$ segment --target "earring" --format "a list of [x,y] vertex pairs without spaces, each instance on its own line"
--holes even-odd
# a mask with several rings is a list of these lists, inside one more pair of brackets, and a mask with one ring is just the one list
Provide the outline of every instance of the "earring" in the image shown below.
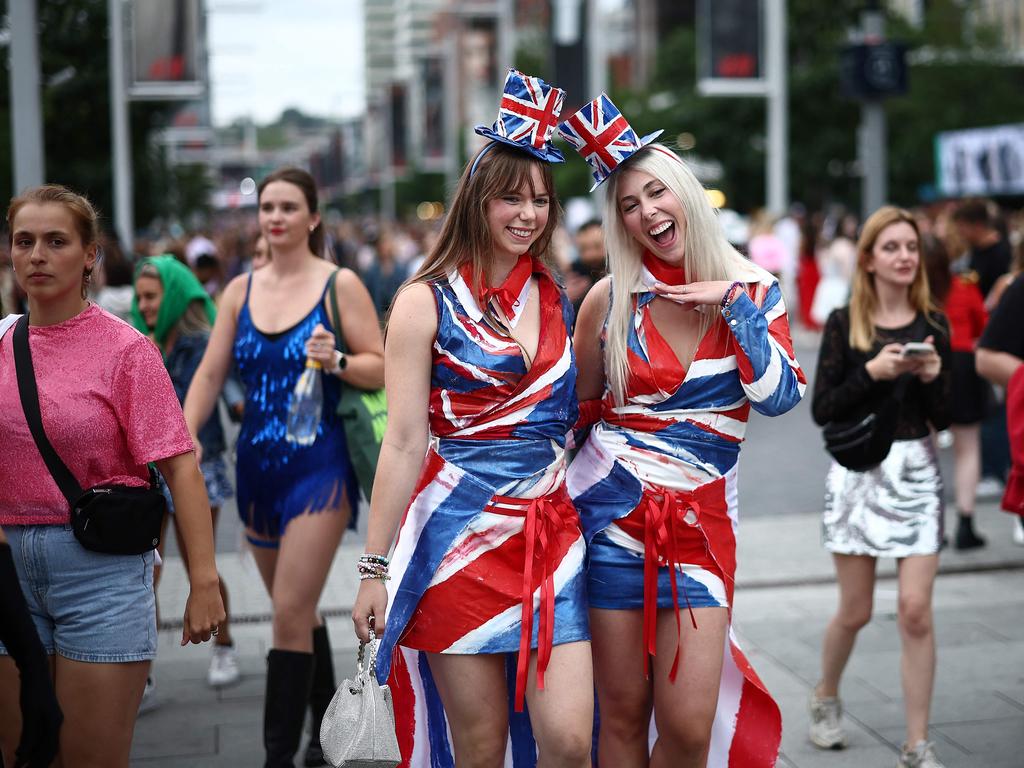
[[311,233],[315,230],[316,226],[317,225],[313,225],[309,227],[309,232]]

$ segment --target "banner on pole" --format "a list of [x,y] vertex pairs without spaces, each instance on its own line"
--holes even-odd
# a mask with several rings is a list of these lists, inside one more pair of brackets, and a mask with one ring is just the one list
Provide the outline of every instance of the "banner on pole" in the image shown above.
[[129,85],[127,90],[129,98],[141,100],[190,100],[200,97],[205,89],[200,56],[203,29],[199,0],[132,0],[128,3],[131,45]]
[[948,197],[1024,194],[1024,124],[1012,124],[983,128],[937,133],[935,142],[937,186],[941,195]]

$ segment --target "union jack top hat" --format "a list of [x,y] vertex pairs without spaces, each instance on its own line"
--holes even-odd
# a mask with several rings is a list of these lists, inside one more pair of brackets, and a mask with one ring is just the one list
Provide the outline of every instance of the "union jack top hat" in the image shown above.
[[521,149],[544,161],[551,162],[565,162],[560,150],[553,146],[550,140],[557,125],[565,94],[563,90],[548,84],[539,78],[526,75],[514,69],[509,69],[505,82],[499,109],[498,120],[490,127],[481,125],[476,127],[476,133],[489,139]]
[[640,138],[607,95],[603,93],[558,125],[558,130],[561,136],[576,149],[591,167],[594,180],[593,191],[634,154],[663,134],[663,129]]

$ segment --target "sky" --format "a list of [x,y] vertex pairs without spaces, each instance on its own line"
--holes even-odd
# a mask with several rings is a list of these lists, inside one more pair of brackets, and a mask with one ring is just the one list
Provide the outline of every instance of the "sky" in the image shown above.
[[304,112],[327,117],[347,117],[361,114],[364,103],[363,29],[362,0],[207,0],[213,120],[215,125],[225,125],[241,117],[250,117],[260,124],[274,121],[287,107],[295,107]]

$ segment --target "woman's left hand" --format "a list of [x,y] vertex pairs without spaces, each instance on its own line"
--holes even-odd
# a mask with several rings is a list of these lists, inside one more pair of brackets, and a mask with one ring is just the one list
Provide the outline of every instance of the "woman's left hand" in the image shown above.
[[320,363],[324,370],[330,370],[334,368],[335,358],[335,338],[334,334],[326,330],[323,325],[318,323],[313,330],[312,334],[306,341],[305,345],[307,357]]
[[[732,281],[706,281],[690,283],[683,285],[669,285],[659,282],[655,283],[653,290],[657,295],[684,306],[695,307],[701,305],[721,306],[725,294],[732,285]],[[735,295],[739,295],[738,289]]]
[[226,614],[219,590],[219,579],[214,579],[211,584],[192,584],[186,604],[183,620],[182,647],[190,642],[196,644],[207,641],[218,632],[220,624],[226,619]]
[[[910,371],[920,379],[923,383],[928,384],[935,380],[938,376],[941,370],[941,356],[934,350],[924,355],[915,356],[914,365]],[[928,336],[924,341],[927,343],[934,345],[934,336]]]

